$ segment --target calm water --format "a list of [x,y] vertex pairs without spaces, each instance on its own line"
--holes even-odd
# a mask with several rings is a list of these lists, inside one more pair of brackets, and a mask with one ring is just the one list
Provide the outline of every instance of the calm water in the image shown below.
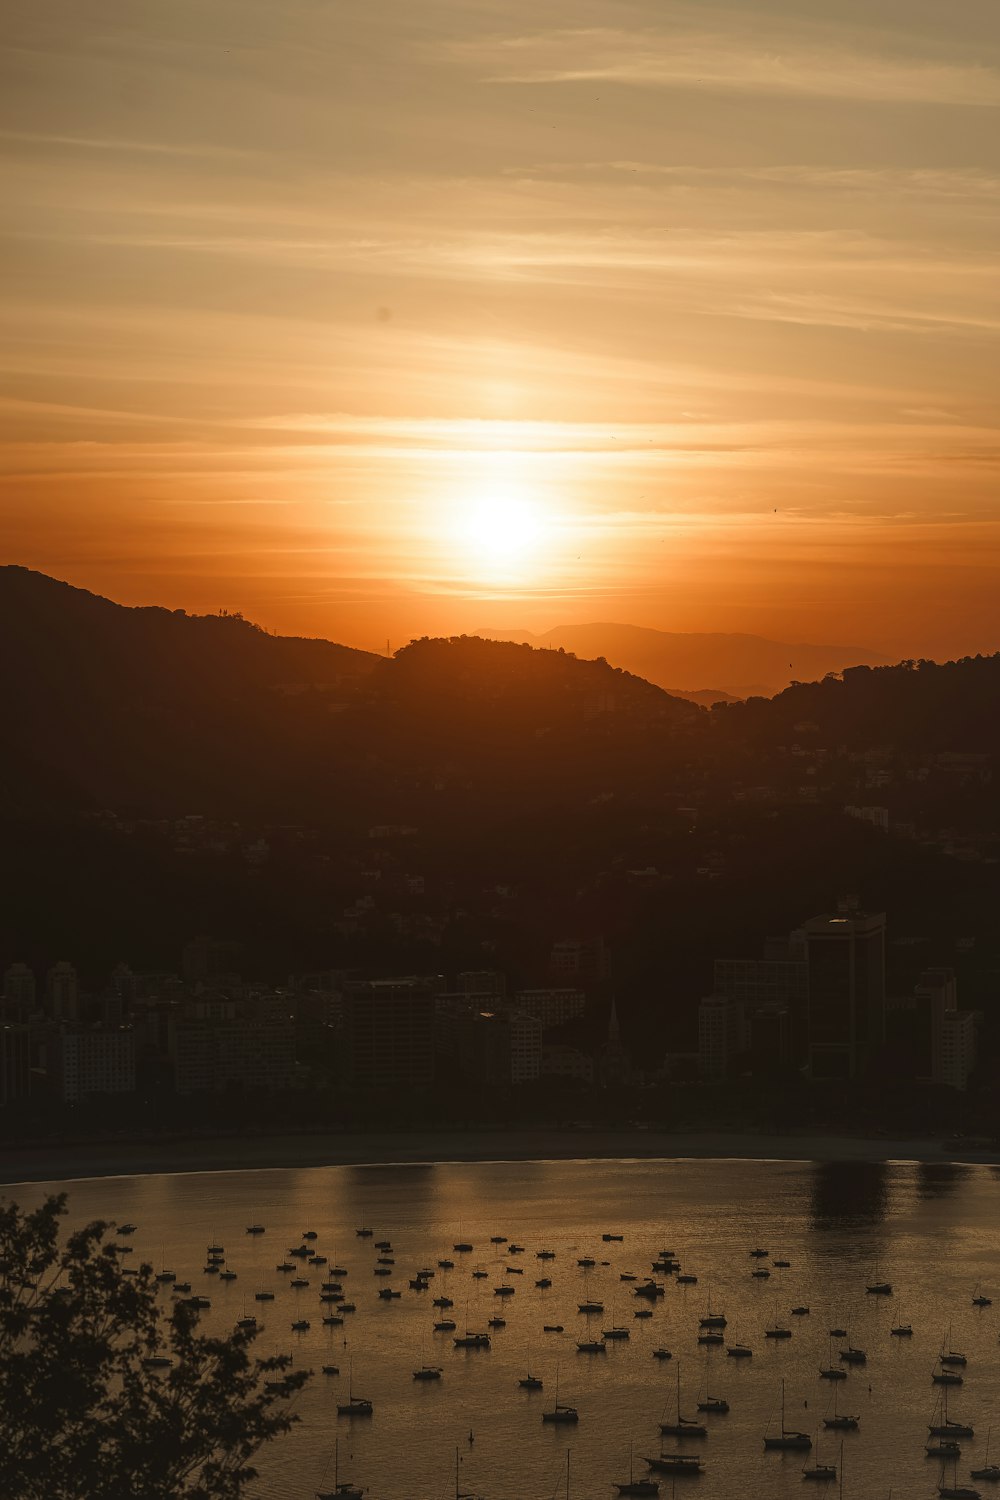
[[[262,1455],[254,1497],[297,1500],[333,1483],[333,1440],[339,1436],[339,1477],[364,1486],[375,1500],[431,1500],[455,1495],[455,1446],[461,1454],[461,1488],[497,1500],[564,1494],[567,1446],[571,1451],[571,1494],[581,1500],[612,1496],[612,1482],[628,1480],[631,1443],[637,1478],[647,1472],[640,1456],[659,1452],[658,1421],[674,1412],[678,1360],[686,1416],[706,1386],[731,1402],[729,1416],[705,1416],[709,1437],[680,1444],[706,1461],[703,1476],[676,1482],[707,1497],[802,1495],[802,1463],[843,1459],[845,1496],[934,1496],[945,1471],[923,1451],[939,1390],[930,1378],[944,1339],[968,1356],[963,1386],[949,1392],[950,1415],[975,1426],[975,1440],[963,1440],[958,1482],[984,1462],[988,1428],[996,1423],[990,1457],[1000,1459],[1000,1258],[1000,1172],[996,1167],[742,1162],[583,1161],[282,1170],[104,1179],[66,1184],[74,1221],[102,1215],[138,1224],[132,1262],[147,1258],[212,1298],[207,1327],[229,1328],[246,1309],[262,1322],[261,1353],[288,1352],[318,1374],[296,1403],[302,1425]],[[318,1291],[328,1271],[286,1256],[307,1228],[318,1232],[312,1248],[348,1270],[344,1290],[358,1308],[340,1329],[324,1329]],[[659,1250],[672,1249],[699,1284],[679,1287],[669,1275],[652,1319],[640,1320],[623,1269],[645,1276]],[[788,1423],[814,1435],[812,1455],[764,1452],[763,1437],[785,1378]],[[752,1345],[752,1360],[734,1360],[696,1344],[708,1297],[728,1317],[727,1339]],[[868,1354],[868,1363],[834,1384],[818,1378],[830,1360],[829,1328],[839,1326]],[[487,1351],[461,1351],[431,1324],[441,1316],[478,1330],[497,1314],[508,1320]],[[588,1326],[576,1304],[603,1300],[606,1313],[591,1320],[590,1337],[617,1322],[631,1335],[596,1357],[575,1351]],[[392,1279],[376,1279],[374,1242],[354,1235],[363,1223],[394,1245]],[[349,1370],[355,1391],[376,1404],[370,1421],[337,1418],[336,1402],[347,1398]],[[560,1400],[579,1407],[577,1428],[541,1424],[541,1411],[554,1401],[558,1371]],[[203,1273],[207,1245],[220,1242],[239,1280],[227,1284]],[[836,1391],[840,1411],[861,1416],[857,1433],[824,1433],[821,1424]],[[759,1244],[792,1266],[755,1281],[748,1251]],[[427,1293],[408,1289],[411,1274],[446,1257],[456,1269],[437,1272]],[[288,1257],[311,1286],[296,1292],[274,1267]],[[414,1382],[412,1371],[425,1362],[444,1367],[440,1383]],[[776,1313],[794,1332],[788,1341],[764,1340]],[[529,1369],[544,1379],[544,1392],[524,1392],[516,1383]],[[520,1257],[488,1242],[494,1233],[526,1246]],[[866,1296],[877,1267],[893,1298]],[[914,1325],[912,1340],[889,1336],[894,1318]],[[401,1300],[380,1301],[375,1293],[387,1283],[403,1291]],[[42,1187],[10,1189],[23,1204],[41,1196]],[[979,1311],[971,1305],[976,1286],[997,1305]],[[276,1291],[273,1304],[253,1302],[261,1287]],[[455,1301],[447,1313],[430,1305],[442,1293]],[[311,1331],[294,1335],[290,1323],[308,1317]],[[517,1287],[511,1298],[492,1295],[500,1282]],[[318,1373],[331,1361],[342,1369],[339,1379]],[[651,1357],[658,1345],[673,1351],[669,1363]],[[452,1252],[460,1239],[475,1245],[472,1255]],[[260,1237],[244,1233],[254,1220],[267,1226]],[[543,1324],[563,1324],[564,1334],[543,1333]],[[808,1317],[788,1316],[799,1303],[810,1308]],[[584,1255],[598,1261],[593,1270],[577,1268]],[[535,1259],[542,1248],[556,1251],[555,1261]],[[623,1242],[603,1243],[604,1231],[623,1235]]]

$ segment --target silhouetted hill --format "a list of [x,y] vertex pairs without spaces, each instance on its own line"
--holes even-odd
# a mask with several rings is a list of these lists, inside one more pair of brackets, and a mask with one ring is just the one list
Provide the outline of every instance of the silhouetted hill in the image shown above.
[[130,609],[23,568],[0,568],[0,692],[17,713],[0,749],[0,807],[103,808],[153,815],[197,810],[209,813],[324,817],[332,805],[357,812],[407,800],[391,790],[422,766],[428,775],[482,775],[500,756],[508,782],[539,759],[538,736],[580,747],[594,725],[623,725],[629,720],[682,725],[697,719],[698,710],[605,663],[581,662],[561,653],[465,638],[413,643],[391,661],[324,641],[274,637],[238,616],[192,616],[157,608]]
[[724,694],[742,698],[752,695],[771,696],[795,680],[813,680],[854,665],[882,665],[886,659],[863,648],[854,646],[791,644],[740,633],[675,633],[610,622],[561,626],[538,636],[518,630],[484,630],[479,633],[492,638],[522,641],[536,646],[561,647],[583,657],[602,657],[671,691],[704,692],[703,683],[720,683]]
[[940,663],[923,660],[873,668],[858,666],[818,682],[796,683],[771,700],[755,698],[714,708],[713,721],[728,731],[734,747],[769,746],[797,741],[860,749],[884,747],[903,753],[969,752],[994,755],[1000,752],[1000,654]]

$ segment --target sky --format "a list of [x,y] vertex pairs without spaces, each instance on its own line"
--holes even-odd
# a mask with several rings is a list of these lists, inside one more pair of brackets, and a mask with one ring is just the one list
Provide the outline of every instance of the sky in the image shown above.
[[11,0],[0,79],[0,144],[6,169],[0,244],[0,515],[3,556],[129,603],[241,611],[271,628],[384,648],[419,634],[607,620],[678,630],[750,631],[786,640],[855,643],[893,656],[948,655],[999,648],[1000,9],[995,0],[694,0],[141,0]]

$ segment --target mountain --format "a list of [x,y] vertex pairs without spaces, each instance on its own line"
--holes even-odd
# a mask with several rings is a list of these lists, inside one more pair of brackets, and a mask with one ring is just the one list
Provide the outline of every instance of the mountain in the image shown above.
[[[700,710],[621,670],[554,652],[469,638],[414,642],[390,660],[325,641],[273,636],[237,615],[197,616],[161,608],[128,608],[22,567],[0,567],[0,694],[16,731],[0,738],[0,808],[108,809],[147,817],[198,811],[215,816],[387,818],[393,805],[406,803],[400,789],[421,774],[431,780],[454,766],[479,778],[537,785],[552,768],[551,754],[578,756],[591,737],[618,739],[625,754],[636,722],[680,727],[696,719]],[[600,780],[607,755],[596,755],[585,776]]]
[[811,681],[853,665],[883,665],[885,658],[857,646],[791,644],[748,634],[675,633],[612,622],[561,626],[540,635],[518,630],[489,629],[478,632],[488,638],[523,641],[537,647],[560,648],[586,658],[602,657],[663,687],[667,692],[699,693],[698,701],[706,703],[704,683],[719,683],[722,697],[772,696],[794,681]]

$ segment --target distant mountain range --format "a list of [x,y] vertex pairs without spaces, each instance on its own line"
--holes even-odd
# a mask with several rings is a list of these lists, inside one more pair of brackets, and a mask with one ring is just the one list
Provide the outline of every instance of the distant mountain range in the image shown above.
[[643,677],[671,693],[703,704],[755,696],[772,697],[794,681],[813,681],[853,665],[883,666],[887,659],[860,646],[793,644],[740,633],[676,633],[612,622],[559,626],[543,634],[511,629],[482,629],[476,633],[490,639],[510,640],[538,647],[563,649],[583,658],[603,657],[611,663]]

